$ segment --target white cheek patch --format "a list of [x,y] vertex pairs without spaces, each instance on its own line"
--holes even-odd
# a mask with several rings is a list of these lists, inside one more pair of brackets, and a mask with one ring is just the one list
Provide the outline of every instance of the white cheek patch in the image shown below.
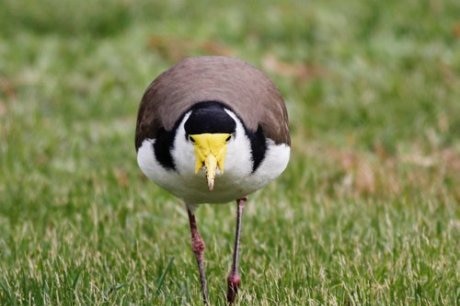
[[191,113],[192,112],[188,112],[184,117],[178,127],[176,131],[176,135],[174,141],[174,145],[171,154],[175,164],[177,172],[182,175],[189,175],[194,174],[195,159],[194,148],[192,143],[186,139],[186,134],[184,126]]
[[236,124],[235,134],[229,142],[227,146],[227,153],[225,161],[224,173],[229,175],[233,179],[237,180],[247,176],[251,174],[252,168],[252,161],[251,146],[249,138],[246,135],[244,128],[238,118],[230,111],[226,110],[227,113],[235,120]]

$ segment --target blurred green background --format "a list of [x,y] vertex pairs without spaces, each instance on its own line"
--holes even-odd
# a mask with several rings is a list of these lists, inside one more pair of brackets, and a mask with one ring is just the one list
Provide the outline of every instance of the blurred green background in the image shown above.
[[[388,1],[149,1],[119,0],[113,1],[1,0],[0,13],[0,304],[5,305],[200,305],[199,284],[190,245],[186,215],[179,201],[146,180],[137,168],[134,146],[134,130],[138,104],[146,86],[161,72],[185,56],[212,54],[240,57],[265,71],[274,80],[288,103],[293,143],[291,164],[282,177],[268,187],[250,197],[243,224],[241,305],[458,305],[460,301],[460,268],[458,260],[460,233],[460,2],[456,0]],[[234,205],[204,206],[197,211],[200,229],[207,244],[208,281],[213,305],[225,305],[225,278],[230,264],[234,223]]]

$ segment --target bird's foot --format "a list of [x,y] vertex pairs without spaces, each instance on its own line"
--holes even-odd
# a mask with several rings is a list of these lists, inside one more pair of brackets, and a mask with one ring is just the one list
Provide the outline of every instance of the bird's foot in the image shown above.
[[229,275],[227,279],[228,288],[227,293],[227,300],[229,304],[233,304],[236,298],[241,281],[240,276],[237,274],[233,274],[233,273]]

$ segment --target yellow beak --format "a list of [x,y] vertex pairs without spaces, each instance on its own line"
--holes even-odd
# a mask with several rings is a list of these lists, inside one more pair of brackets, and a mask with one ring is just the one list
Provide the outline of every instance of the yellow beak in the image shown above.
[[194,143],[195,155],[195,173],[198,173],[204,166],[206,171],[206,176],[209,190],[212,191],[216,174],[217,168],[222,174],[224,170],[224,165],[227,147],[227,140],[232,135],[225,133],[205,133],[203,134],[198,134],[190,135],[190,137]]

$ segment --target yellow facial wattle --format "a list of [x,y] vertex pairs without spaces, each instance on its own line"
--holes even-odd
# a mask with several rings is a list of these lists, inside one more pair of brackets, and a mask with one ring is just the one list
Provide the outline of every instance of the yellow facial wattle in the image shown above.
[[190,135],[190,137],[194,143],[195,159],[195,173],[198,173],[204,166],[206,170],[206,176],[209,190],[212,190],[214,186],[214,182],[216,174],[216,170],[219,169],[220,173],[222,174],[224,170],[224,165],[227,148],[227,141],[231,135],[227,133],[206,133],[202,134],[198,134]]

